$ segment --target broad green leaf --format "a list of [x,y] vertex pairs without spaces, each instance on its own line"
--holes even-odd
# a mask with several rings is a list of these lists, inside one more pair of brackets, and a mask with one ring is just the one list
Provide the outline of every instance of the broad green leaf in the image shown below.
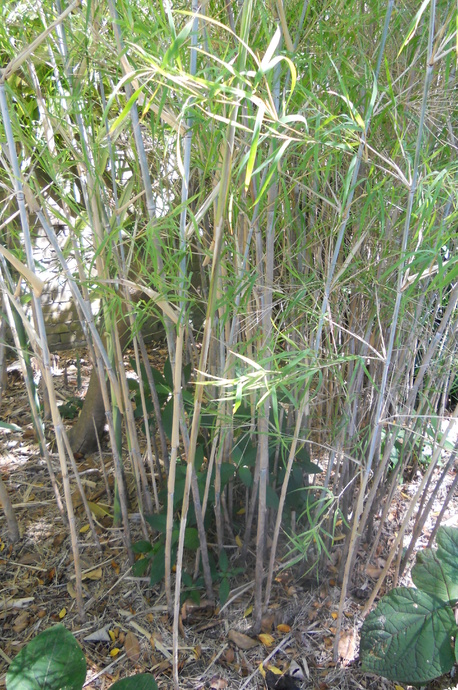
[[266,490],[266,503],[269,508],[278,509],[279,505],[279,498],[275,490],[269,485],[267,485]]
[[244,466],[240,466],[238,470],[238,474],[240,478],[240,479],[245,486],[249,488],[251,487],[253,483],[253,479],[251,471],[248,467]]
[[437,597],[447,602],[458,598],[458,570],[451,567],[449,563],[440,559],[436,551],[431,549],[424,549],[417,554],[416,562],[412,570],[412,579],[416,587],[427,593]]
[[360,655],[363,670],[383,676],[389,679],[412,684],[424,684],[430,680],[450,671],[454,663],[454,656],[451,640],[457,629],[453,609],[438,598],[413,588],[401,588],[393,590],[383,597],[375,609],[365,620],[361,633]]
[[132,567],[132,574],[136,577],[143,577],[151,564],[151,560],[147,557],[145,557],[135,562]]
[[114,683],[111,687],[116,690],[157,690],[157,685],[153,675],[149,674],[138,674],[124,679],[122,679]]
[[299,461],[300,465],[304,472],[311,474],[317,474],[322,472],[322,468],[318,465],[314,463],[310,460],[310,455],[307,448],[303,446],[296,454],[296,460]]
[[221,490],[223,490],[227,483],[233,479],[236,468],[232,463],[222,463],[220,468],[221,476]]
[[458,572],[458,528],[441,526],[438,530],[436,541],[438,545],[437,555],[440,560],[447,563]]
[[132,545],[132,551],[137,554],[146,553],[147,553],[151,552],[153,548],[150,542],[146,540],[140,540]]
[[227,577],[223,577],[220,584],[219,589],[219,596],[220,602],[222,605],[227,601],[230,591],[230,583],[228,578]]
[[197,528],[190,527],[186,528],[184,541],[185,547],[195,551],[199,548],[200,542]]
[[10,665],[6,677],[6,684],[7,690],[81,690],[86,676],[86,662],[82,651],[75,638],[61,623],[46,630],[33,639],[19,652]]
[[224,549],[220,552],[220,553],[218,562],[220,571],[223,573],[227,572],[229,565],[229,563],[227,555]]
[[145,515],[145,519],[152,528],[157,531],[161,533],[165,534],[167,525],[167,519],[166,515],[162,514],[153,514],[151,515]]
[[156,554],[152,560],[152,564],[150,574],[150,585],[153,586],[163,580],[165,575],[165,547],[162,543]]

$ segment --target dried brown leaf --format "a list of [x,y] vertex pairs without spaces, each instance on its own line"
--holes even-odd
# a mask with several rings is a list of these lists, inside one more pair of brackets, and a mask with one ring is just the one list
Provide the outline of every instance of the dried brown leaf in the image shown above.
[[263,633],[270,633],[272,630],[274,623],[274,615],[272,614],[266,614],[261,620],[261,629]]
[[235,657],[235,653],[233,648],[232,647],[228,647],[225,652],[224,655],[224,660],[228,663],[230,664],[234,662]]
[[369,577],[373,579],[377,579],[381,574],[383,570],[384,569],[370,564],[366,567],[366,572]]
[[19,614],[15,620],[13,625],[13,629],[16,633],[20,633],[28,627],[29,623],[29,613],[26,611],[24,611]]
[[259,644],[258,641],[246,635],[235,630],[230,630],[228,634],[228,638],[238,647],[243,650],[247,650],[251,649]]
[[137,638],[133,632],[129,631],[125,637],[124,644],[124,648],[129,659],[135,662],[139,660],[141,653],[140,645]]
[[356,641],[356,634],[354,630],[349,630],[341,633],[338,645],[338,652],[339,656],[343,661],[345,663],[349,663],[355,659]]

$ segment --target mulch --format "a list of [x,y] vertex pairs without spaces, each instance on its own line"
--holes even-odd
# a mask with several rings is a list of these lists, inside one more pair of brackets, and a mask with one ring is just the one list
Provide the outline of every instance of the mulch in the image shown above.
[[[86,619],[82,625],[76,611],[72,554],[69,536],[58,511],[45,462],[40,459],[31,424],[23,381],[14,364],[9,365],[8,386],[2,402],[1,419],[20,425],[22,432],[1,432],[0,472],[12,499],[22,538],[17,544],[8,544],[5,515],[0,513],[0,687],[4,686],[7,666],[24,645],[42,631],[61,621],[75,636],[82,648],[88,665],[86,688],[107,689],[118,679],[138,673],[153,673],[160,689],[171,688],[172,623],[167,611],[163,583],[150,587],[148,578],[134,578],[126,556],[121,532],[111,526],[112,509],[105,496],[101,461],[111,478],[111,459],[108,451],[82,459],[78,469],[94,513],[101,550],[95,544],[75,486],[74,497],[82,563]],[[278,570],[268,611],[263,620],[261,636],[250,635],[254,580],[254,564],[249,562],[241,575],[232,581],[228,602],[222,607],[189,598],[182,607],[179,656],[181,689],[208,688],[238,690],[272,687],[356,690],[395,689],[395,683],[362,672],[358,659],[359,632],[364,601],[351,594],[346,602],[343,635],[339,647],[340,661],[333,663],[334,632],[340,592],[332,562],[318,581],[305,579],[293,570]],[[67,352],[55,364],[56,387],[62,400],[84,395],[90,369],[84,353]],[[396,494],[390,526],[382,538],[373,577],[382,565],[393,535],[402,520],[406,504],[406,486]],[[425,546],[448,485],[454,480],[455,467],[442,488],[418,546]],[[143,538],[139,516],[133,503],[130,516],[134,542]],[[444,520],[458,527],[458,495],[450,504]],[[372,581],[357,563],[356,580],[370,594]],[[151,356],[163,365],[165,347],[154,346]],[[55,452],[50,455],[60,488],[60,466]],[[134,478],[126,467],[127,485],[134,496]],[[237,562],[238,549],[227,549],[231,562]],[[77,368],[82,372],[82,389],[77,391]],[[457,683],[448,678],[444,687],[457,687]],[[408,572],[400,584],[409,583]],[[285,675],[280,682],[277,670]],[[339,546],[332,552],[337,559]]]

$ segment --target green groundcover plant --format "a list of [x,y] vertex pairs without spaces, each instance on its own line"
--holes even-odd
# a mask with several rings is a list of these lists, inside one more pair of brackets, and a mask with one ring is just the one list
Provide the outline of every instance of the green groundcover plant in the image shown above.
[[458,600],[458,528],[440,527],[437,534],[437,550],[427,548],[418,553],[412,572],[412,579],[417,588],[403,587],[395,588],[380,600],[375,610],[368,615],[362,627],[360,653],[363,669],[392,680],[417,685],[421,685],[449,672],[458,660],[458,626],[456,616]]
[[[6,677],[6,690],[81,690],[86,679],[86,662],[82,650],[73,635],[62,625],[58,624],[44,631],[32,640],[19,652],[10,665]],[[117,690],[157,690],[157,685],[152,674],[138,674],[116,682],[111,686]]]

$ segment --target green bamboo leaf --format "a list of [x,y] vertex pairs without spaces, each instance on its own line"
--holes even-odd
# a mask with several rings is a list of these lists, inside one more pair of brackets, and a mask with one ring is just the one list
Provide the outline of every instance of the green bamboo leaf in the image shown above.
[[167,50],[165,54],[161,65],[165,68],[172,66],[177,60],[179,56],[179,52],[181,48],[187,40],[192,30],[194,22],[194,18],[187,22],[183,28],[172,42],[170,46]]
[[279,26],[275,32],[265,53],[260,65],[259,70],[262,73],[264,73],[273,68],[272,67],[271,61],[278,47],[281,37],[281,31]]
[[[277,166],[283,155],[291,142],[290,140],[286,140],[277,150],[273,158],[269,162],[271,163],[271,167],[264,183],[255,201],[254,205],[258,204],[263,197],[270,185],[271,179],[277,168]],[[257,169],[259,171],[264,165]]]
[[12,431],[22,431],[22,428],[15,424],[0,421],[0,428]]
[[251,144],[246,168],[245,183],[245,191],[247,191],[250,183],[255,162],[259,139],[259,137],[266,109],[265,104],[261,104],[258,109],[257,115],[253,131],[252,143]]
[[413,19],[410,26],[405,39],[404,40],[398,53],[398,57],[414,36],[420,22],[422,16],[430,2],[430,0],[423,0],[423,1],[419,9]]

